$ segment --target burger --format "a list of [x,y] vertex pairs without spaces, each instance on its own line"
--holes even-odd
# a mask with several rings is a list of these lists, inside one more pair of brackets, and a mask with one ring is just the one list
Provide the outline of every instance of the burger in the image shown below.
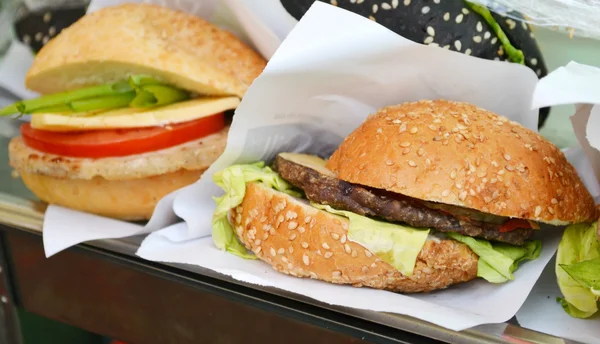
[[600,228],[597,221],[590,223],[575,224],[566,228],[558,248],[555,270],[559,287],[564,297],[557,298],[565,311],[574,318],[588,318],[598,313],[598,302],[600,298]]
[[313,154],[279,153],[270,168],[263,163],[230,166],[214,175],[214,182],[226,192],[216,200],[217,206],[212,221],[213,239],[217,247],[244,258],[263,260],[281,273],[359,287],[368,287],[406,293],[425,292],[446,288],[454,284],[482,278],[491,283],[502,283],[514,279],[514,272],[521,262],[538,258],[542,242],[532,239],[542,224],[557,226],[586,222],[597,216],[594,202],[577,174],[560,150],[539,135],[506,118],[467,103],[439,100],[424,100],[384,108],[371,115],[345,139],[327,161]]
[[36,56],[24,82],[28,88],[41,94],[39,98],[20,101],[0,110],[0,116],[31,114],[31,122],[21,125],[21,136],[11,140],[9,147],[10,164],[20,175],[26,186],[38,197],[45,202],[104,216],[128,220],[149,219],[159,199],[173,191],[196,181],[207,168],[223,151],[227,141],[228,123],[225,113],[236,108],[249,86],[262,71],[267,62],[232,34],[193,15],[149,4],[127,4],[103,9],[83,17],[46,44]]

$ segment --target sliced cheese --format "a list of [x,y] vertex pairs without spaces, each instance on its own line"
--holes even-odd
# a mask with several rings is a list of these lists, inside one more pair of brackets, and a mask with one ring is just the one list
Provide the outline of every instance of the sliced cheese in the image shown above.
[[220,98],[198,98],[157,108],[125,108],[99,113],[95,112],[71,114],[62,114],[42,113],[32,115],[31,126],[36,129],[51,131],[65,131],[111,129],[161,126],[185,122],[216,114],[228,110],[235,109],[241,101],[236,97],[222,97]]

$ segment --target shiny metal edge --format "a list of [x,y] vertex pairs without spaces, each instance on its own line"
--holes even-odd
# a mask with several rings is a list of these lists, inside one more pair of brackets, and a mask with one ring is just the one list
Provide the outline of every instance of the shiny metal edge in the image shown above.
[[[232,278],[204,268],[180,264],[172,264],[168,263],[163,265],[200,274],[228,282],[273,294],[362,319],[445,342],[467,344],[490,343],[503,343],[568,344],[577,344],[577,342],[556,337],[507,323],[482,325],[465,331],[457,332],[411,317],[394,314],[360,310],[344,307],[334,306],[319,302],[313,299],[274,288],[266,288],[238,281]],[[43,203],[0,193],[0,224],[38,234],[42,233],[44,214],[46,207]],[[111,251],[128,256],[134,257],[141,240],[138,236],[132,238],[99,240],[87,243],[86,245]]]

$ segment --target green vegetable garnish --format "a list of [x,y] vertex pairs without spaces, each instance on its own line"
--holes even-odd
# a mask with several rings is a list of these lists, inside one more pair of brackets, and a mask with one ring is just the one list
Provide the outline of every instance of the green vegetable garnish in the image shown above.
[[595,314],[598,310],[598,299],[600,295],[600,244],[597,238],[597,223],[590,224],[578,224],[567,227],[558,248],[555,271],[557,276],[557,281],[564,298],[559,300],[567,313],[576,318],[587,318]]
[[524,64],[525,60],[523,52],[513,46],[509,39],[491,13],[486,7],[480,5],[474,4],[470,2],[465,0],[466,5],[473,11],[481,16],[491,28],[494,33],[498,38],[502,45],[511,62],[522,64]]
[[137,75],[130,77],[126,80],[114,83],[90,87],[48,95],[33,99],[19,101],[0,110],[0,116],[18,115],[42,113],[62,113],[66,114],[102,110],[106,110],[130,107],[142,108],[154,106],[163,106],[190,98],[189,93],[171,86],[163,84],[157,80],[147,76]]

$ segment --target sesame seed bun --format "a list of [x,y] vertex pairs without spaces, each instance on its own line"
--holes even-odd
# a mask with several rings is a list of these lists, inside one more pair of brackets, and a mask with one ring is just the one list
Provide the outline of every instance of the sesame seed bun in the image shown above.
[[303,201],[256,183],[248,183],[245,196],[241,205],[231,210],[230,220],[240,241],[259,258],[274,267],[277,271],[294,276],[313,278],[336,284],[348,284],[357,287],[368,287],[406,293],[425,292],[445,288],[453,284],[471,280],[477,277],[478,257],[464,244],[451,240],[441,240],[434,238],[427,240],[417,259],[413,275],[409,277],[402,274],[390,265],[379,259],[364,247],[347,239],[347,230],[349,223],[347,219],[315,208]]
[[125,4],[118,6],[105,8],[83,17],[45,45],[37,55],[26,77],[26,87],[42,94],[54,93],[88,86],[119,81],[130,75],[137,74],[150,75],[172,85],[201,94],[242,96],[255,78],[263,71],[266,61],[232,34],[193,15],[154,5],[144,4]]
[[327,168],[335,172],[338,178],[348,182],[385,190],[424,200],[465,207],[501,216],[526,219],[556,225],[593,221],[597,215],[593,199],[576,172],[559,149],[541,136],[517,123],[470,104],[440,100],[436,101],[422,101],[387,107],[370,116],[364,123],[345,139],[327,163]]
[[174,191],[197,181],[205,170],[216,160],[225,149],[228,126],[220,132],[173,147],[153,152],[122,157],[113,157],[96,159],[67,157],[40,152],[25,145],[21,137],[13,138],[9,145],[10,164],[19,174],[25,185],[42,201],[89,213],[126,220],[145,220],[150,218],[156,205],[161,198]]

